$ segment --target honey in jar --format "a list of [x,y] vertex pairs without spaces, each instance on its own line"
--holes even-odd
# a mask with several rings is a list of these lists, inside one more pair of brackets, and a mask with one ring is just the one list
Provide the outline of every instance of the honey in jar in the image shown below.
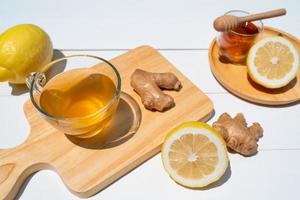
[[[227,32],[220,32],[217,38],[217,43],[219,50],[219,54],[222,60],[228,61],[232,63],[244,63],[246,60],[248,52],[251,47],[263,29],[263,25],[261,21],[254,22],[250,22],[244,23],[232,30]],[[229,11],[224,15],[244,16],[250,14],[244,11]]]
[[254,43],[256,37],[259,32],[259,30],[256,26],[256,25],[251,22],[249,22],[244,25],[238,27],[228,32],[222,32],[218,38],[217,42],[219,47],[219,55],[226,58],[230,61],[234,63],[239,63],[244,62],[247,56],[249,50]]

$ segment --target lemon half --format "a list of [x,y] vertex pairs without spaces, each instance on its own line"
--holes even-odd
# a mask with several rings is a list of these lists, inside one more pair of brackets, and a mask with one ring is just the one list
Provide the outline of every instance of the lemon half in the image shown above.
[[170,131],[170,132],[166,137],[162,149],[162,160],[165,169],[172,179],[182,185],[194,188],[206,186],[213,182],[217,181],[225,172],[228,166],[228,158],[226,144],[220,134],[207,124],[199,122],[186,122]]
[[259,41],[254,45],[251,48],[248,55],[247,60],[248,71],[251,78],[257,83],[265,87],[270,88],[278,88],[282,87],[286,85],[292,80],[296,77],[299,67],[299,57],[298,53],[296,49],[290,41],[282,37],[276,36],[267,37]]

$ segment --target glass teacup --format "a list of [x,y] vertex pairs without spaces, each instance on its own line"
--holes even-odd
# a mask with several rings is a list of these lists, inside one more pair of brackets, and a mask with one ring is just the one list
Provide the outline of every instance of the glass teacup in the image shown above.
[[[61,58],[53,61],[45,67],[50,68],[67,63],[71,67],[75,68],[56,75],[51,79],[48,82],[44,73],[36,72],[31,74],[27,79],[27,84],[30,90],[30,96],[32,103],[40,115],[52,125],[66,134],[82,138],[88,138],[98,134],[108,125],[116,111],[119,102],[121,89],[121,80],[119,72],[113,64],[102,58],[90,55],[74,55]],[[91,69],[92,66],[96,66],[97,69]]]

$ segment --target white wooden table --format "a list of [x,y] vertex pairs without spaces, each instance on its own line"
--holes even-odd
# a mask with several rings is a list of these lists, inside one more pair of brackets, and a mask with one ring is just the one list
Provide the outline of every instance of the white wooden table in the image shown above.
[[[66,1],[53,0],[45,1],[29,0],[25,1],[9,0],[1,0],[0,13],[0,32],[15,24],[26,23],[33,23],[42,27],[51,37],[54,47],[66,55],[82,53],[94,54],[109,59],[114,57],[140,45],[147,44],[156,48],[214,101],[215,115],[209,121],[210,125],[222,112],[227,112],[233,115],[242,111],[250,122],[260,121],[265,131],[263,139],[259,141],[259,152],[256,156],[246,158],[236,154],[229,154],[231,173],[226,174],[216,187],[206,190],[191,190],[180,186],[173,182],[164,171],[159,154],[154,157],[90,199],[219,199],[229,199],[233,200],[246,199],[300,199],[300,131],[299,126],[300,104],[283,107],[266,107],[252,104],[244,101],[230,94],[217,83],[210,71],[208,61],[207,50],[210,42],[216,34],[212,27],[213,19],[229,10],[236,9],[246,10],[253,13],[283,7],[287,9],[289,15],[276,19],[265,20],[265,25],[271,26],[282,29],[300,38],[300,0],[283,0],[267,1],[253,0],[249,1],[235,0],[220,1],[216,0],[163,0],[151,0],[146,1],[138,0],[126,0],[122,1],[112,0],[88,0],[82,1],[78,0]],[[15,146],[23,142],[28,135],[29,127],[23,114],[23,104],[28,97],[28,93],[11,95],[12,88],[2,83],[0,87],[0,148],[7,148]],[[29,178],[18,195],[18,199],[79,199],[69,192],[55,172],[45,170],[37,173]]]

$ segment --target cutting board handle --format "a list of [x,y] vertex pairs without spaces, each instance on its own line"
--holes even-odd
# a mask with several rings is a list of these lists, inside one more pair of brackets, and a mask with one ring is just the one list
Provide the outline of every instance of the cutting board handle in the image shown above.
[[35,172],[45,168],[49,168],[49,165],[44,163],[35,162],[32,157],[27,157],[31,155],[25,152],[27,148],[18,147],[6,150],[1,150],[0,153],[1,160],[0,161],[0,199],[7,200],[14,199],[18,192],[20,188],[28,176],[29,176]]

